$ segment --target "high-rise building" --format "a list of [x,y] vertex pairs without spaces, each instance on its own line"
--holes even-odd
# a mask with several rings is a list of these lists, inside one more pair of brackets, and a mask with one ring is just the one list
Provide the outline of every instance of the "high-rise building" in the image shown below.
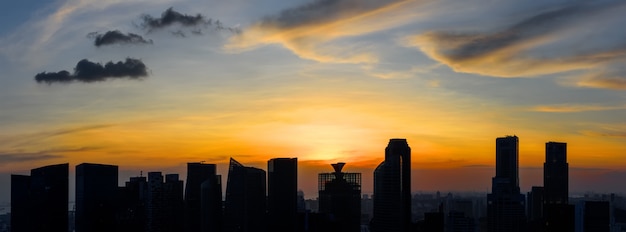
[[507,136],[496,139],[496,175],[492,180],[492,193],[487,196],[488,203],[487,214],[488,232],[506,232],[525,231],[526,222],[525,211],[525,198],[523,194],[520,194],[518,169],[519,165],[519,150],[518,146],[519,142],[517,136]]
[[183,217],[184,212],[183,189],[184,185],[182,180],[180,180],[178,174],[166,174],[162,189],[163,193],[163,209],[164,213],[162,214],[165,221],[163,224],[163,229],[160,231],[174,232],[178,232],[183,231],[184,226]]
[[124,232],[147,231],[146,227],[147,207],[148,187],[147,178],[143,176],[131,177],[129,181],[125,182],[125,186],[119,188],[120,194],[120,199],[118,199],[120,206],[117,214],[118,222],[118,230],[116,231]]
[[546,159],[544,165],[544,179],[545,197],[544,202],[547,204],[568,204],[568,174],[567,151],[567,144],[559,142],[548,142],[546,145]]
[[249,167],[244,166],[235,160],[231,158],[229,168],[225,200],[224,223],[225,232],[263,232],[267,230],[266,215],[266,175],[265,171],[257,168]]
[[154,232],[160,232],[164,226],[163,224],[165,221],[163,203],[164,205],[163,186],[163,176],[161,172],[148,172],[148,191],[146,207],[147,209],[146,225],[147,231]]
[[[185,187],[185,207],[185,231],[191,232],[208,231],[201,228],[207,225],[211,227],[210,231],[220,231],[221,227],[219,223],[220,219],[219,217],[214,217],[208,218],[202,216],[208,212],[202,212],[207,210],[220,211],[218,212],[210,212],[214,215],[221,216],[221,204],[222,200],[221,191],[221,182],[216,174],[216,164],[194,163],[187,163],[187,181]],[[219,184],[220,195],[213,194],[211,197],[203,196],[202,191],[202,186],[207,180],[214,185]],[[209,205],[219,205],[219,208],[212,208],[202,207]],[[218,188],[214,186],[209,186],[208,184],[204,187]]]
[[543,214],[545,219],[546,231],[573,231],[575,227],[574,220],[575,210],[574,206],[568,204],[568,174],[567,151],[567,144],[559,142],[546,142],[544,170],[544,197]]
[[540,186],[532,186],[531,191],[527,193],[527,221],[528,219],[527,228],[528,231],[535,231],[540,232],[545,230],[544,209],[544,187]]
[[30,176],[26,175],[11,175],[11,232],[28,232],[32,231],[31,227],[32,221],[31,213],[33,210],[30,199]]
[[215,175],[215,176],[204,181],[201,185],[201,219],[202,217],[201,231],[207,231],[218,232],[222,231],[223,223],[223,213],[222,190],[222,184],[221,175]]
[[41,167],[31,170],[31,176],[15,175],[11,175],[11,181],[12,231],[31,231],[54,232],[64,232],[68,231],[68,189],[69,163]]
[[320,173],[318,178],[319,200],[319,212],[328,216],[329,231],[336,232],[360,232],[361,206],[361,173],[345,173],[341,171],[345,163],[331,164],[336,172],[330,173]]
[[411,223],[411,150],[406,139],[391,139],[385,150],[385,160],[374,170],[374,201],[373,216],[371,224],[371,231],[376,232],[401,232],[410,231]]
[[277,158],[268,160],[268,231],[296,231],[298,201],[297,182],[297,158]]
[[82,163],[76,166],[76,207],[75,218],[76,232],[108,232],[117,230],[116,219],[117,204],[118,182],[118,166],[101,164]]
[[182,221],[183,205],[183,183],[178,178],[178,174],[166,174],[164,183],[164,178],[161,172],[148,172],[148,190],[146,202],[146,231],[155,232],[173,232],[182,231],[183,227]]

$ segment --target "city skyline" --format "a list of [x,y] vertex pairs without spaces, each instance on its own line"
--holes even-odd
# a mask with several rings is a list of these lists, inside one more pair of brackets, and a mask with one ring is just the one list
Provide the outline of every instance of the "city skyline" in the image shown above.
[[[264,170],[245,166],[231,157],[227,177],[226,194],[221,193],[221,176],[216,174],[215,164],[189,163],[187,184],[179,179],[179,174],[164,174],[160,172],[149,172],[147,177],[131,177],[124,187],[115,184],[119,168],[115,165],[83,163],[76,166],[77,202],[68,210],[68,164],[50,165],[31,169],[31,176],[12,174],[12,198],[17,199],[10,204],[16,211],[4,215],[0,225],[4,231],[28,231],[30,226],[40,226],[42,231],[111,231],[136,231],[145,229],[151,231],[203,231],[209,229],[217,231],[261,231],[277,227],[265,219],[284,209],[293,215],[281,218],[289,222],[281,231],[394,231],[442,231],[447,230],[503,232],[514,231],[609,231],[611,227],[618,230],[626,225],[626,197],[614,194],[598,194],[568,197],[568,184],[553,180],[568,178],[567,157],[567,144],[560,142],[546,142],[544,187],[534,186],[526,197],[520,193],[518,178],[518,136],[496,137],[496,173],[492,179],[493,187],[492,194],[475,194],[410,194],[410,171],[411,149],[405,139],[391,138],[385,152],[385,159],[374,171],[374,196],[361,195],[362,174],[342,172],[345,162],[331,164],[335,172],[318,174],[319,199],[305,200],[296,188],[297,158],[274,158],[268,161],[269,177]],[[36,225],[27,222],[35,215],[40,223]],[[295,201],[272,201],[273,196]],[[193,225],[200,222],[202,229]],[[7,216],[12,221],[7,224]]]
[[[623,29],[626,3],[618,0],[584,1],[549,0],[540,2],[471,0],[467,1],[397,0],[382,1],[336,0],[253,1],[175,0],[107,0],[96,3],[80,0],[2,1],[0,7],[12,10],[0,16],[0,136],[0,187],[10,186],[10,174],[27,174],[31,168],[57,163],[98,163],[119,165],[120,180],[154,171],[184,174],[187,162],[213,162],[224,180],[230,156],[249,166],[266,170],[268,160],[275,157],[298,157],[298,186],[307,196],[316,196],[315,175],[332,163],[347,162],[349,172],[363,173],[362,194],[372,194],[372,171],[381,161],[381,153],[388,138],[406,138],[411,144],[412,191],[490,191],[495,169],[493,138],[509,134],[519,136],[519,183],[522,193],[543,182],[544,149],[547,141],[567,142],[570,194],[592,190],[599,192],[626,192],[622,179],[626,179],[626,121],[626,71],[621,67],[626,53]],[[10,192],[1,188],[0,202],[8,201]],[[77,174],[71,169],[70,179]]]
[[[182,179],[186,179],[189,174],[183,175],[188,170],[193,170],[188,166],[211,166],[214,172],[219,176],[227,176],[230,164],[210,164],[203,162],[196,162],[186,163],[184,168],[179,172],[173,171],[177,169],[163,170],[134,170],[131,172],[121,172],[118,181],[119,186],[123,186],[129,179],[142,177],[146,179],[151,172],[164,173],[170,175],[180,175]],[[315,173],[311,176],[303,176],[303,170],[297,169],[297,190],[304,191],[306,199],[313,199],[318,197],[317,192],[316,177],[322,170],[315,169],[310,171]],[[487,193],[493,190],[491,187],[484,189],[445,189],[441,188],[433,189],[423,189],[414,186],[416,181],[411,180],[411,193],[428,192],[466,192]],[[364,179],[363,187],[368,185],[369,189],[364,189],[361,193],[370,195],[374,194],[374,181],[375,169],[364,169],[360,168],[356,169],[352,167],[348,170],[356,172],[363,173]],[[521,192],[526,192],[531,190],[535,186],[542,185],[545,181],[545,159],[541,170],[529,169],[536,172],[540,176],[533,178],[534,182],[526,181],[527,188],[519,188]],[[494,146],[494,168],[482,167],[477,167],[483,169],[486,180],[481,180],[492,184],[489,179],[497,174],[496,163],[497,150]],[[624,193],[613,191],[605,191],[594,189],[581,189],[568,192],[574,194],[582,194],[592,192],[603,193]],[[267,162],[277,159],[288,159],[284,158],[273,157],[264,164],[249,166],[252,168],[265,171],[269,170]],[[70,202],[74,202],[75,194],[74,196],[75,183],[70,181],[69,186],[70,190],[69,192]],[[426,178],[419,171],[411,170],[411,176],[414,180],[417,176],[421,180]],[[548,145],[557,144],[565,144],[567,143],[550,141],[545,143],[547,155]],[[524,179],[523,168],[519,168],[517,176],[522,176],[515,178]],[[74,169],[70,168],[69,173],[70,179],[76,177]],[[568,184],[576,186],[577,180],[569,178]],[[120,166],[111,162],[110,164],[95,164],[93,165],[116,166]],[[514,135],[508,135],[498,139],[507,138],[511,138],[519,139]],[[393,138],[389,141],[402,141],[406,143],[405,139]],[[306,191],[306,186],[312,185],[314,189],[311,191]],[[222,191],[226,191],[226,185],[222,185]],[[12,173],[9,175],[20,175],[20,173]],[[231,163],[234,157],[230,157],[229,160]],[[328,166],[331,163],[328,163],[320,167]],[[457,176],[456,178],[469,178]],[[380,158],[384,162],[384,156]],[[298,158],[289,158],[296,160]],[[535,176],[527,174],[526,176]],[[561,152],[565,152],[564,148]],[[445,186],[444,182],[441,186]],[[305,180],[305,183],[300,182]],[[49,166],[52,164],[45,164]],[[518,181],[521,183],[525,181]],[[10,193],[9,189],[6,190]]]

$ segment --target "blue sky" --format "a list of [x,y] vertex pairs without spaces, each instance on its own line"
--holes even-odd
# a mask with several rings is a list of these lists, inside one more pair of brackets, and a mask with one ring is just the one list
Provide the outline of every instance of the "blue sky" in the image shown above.
[[[230,157],[262,168],[269,157],[297,156],[306,168],[299,180],[304,183],[331,162],[346,161],[356,170],[369,173],[381,159],[387,138],[406,137],[414,151],[413,167],[426,173],[479,173],[470,167],[483,166],[493,168],[494,137],[516,133],[520,138],[520,164],[528,173],[524,188],[541,184],[536,167],[542,166],[543,143],[554,140],[568,142],[570,164],[581,178],[571,180],[580,192],[598,182],[610,186],[624,174],[626,145],[626,69],[626,33],[623,29],[626,3],[616,0],[587,1],[555,0],[534,2],[479,0],[461,1],[395,0],[373,1],[365,0],[311,1],[235,0],[231,1],[169,0],[106,1],[66,0],[3,2],[0,7],[11,10],[0,18],[0,139],[0,174],[0,185],[8,185],[8,173],[26,173],[31,168],[61,162],[94,162],[119,164],[123,170],[170,170],[184,174],[184,163],[203,160],[224,165]],[[83,58],[95,63],[117,62],[135,58],[146,66],[146,76],[97,76],[98,81],[88,81],[73,70]],[[203,16],[201,22],[190,26],[179,23],[150,28],[142,27],[144,14],[158,20],[169,7],[186,17]],[[131,33],[153,43],[123,43],[118,40],[104,46],[94,46],[94,36],[117,30],[128,37]],[[414,184],[415,190],[466,190],[470,187],[442,174],[440,182],[451,182],[443,187],[422,179]],[[37,73],[55,73],[66,69],[74,82],[35,82]],[[479,191],[489,187],[489,177],[471,184]],[[315,192],[314,185],[302,185],[308,194]],[[606,191],[625,191],[617,187]]]

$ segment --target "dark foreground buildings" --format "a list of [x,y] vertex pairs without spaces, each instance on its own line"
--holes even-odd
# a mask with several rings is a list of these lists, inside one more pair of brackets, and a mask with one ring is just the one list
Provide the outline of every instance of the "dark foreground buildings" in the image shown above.
[[266,214],[266,171],[256,168],[243,166],[242,164],[231,158],[229,168],[224,208],[224,232],[265,232],[267,227]]
[[184,208],[185,212],[185,231],[191,232],[204,231],[214,231],[219,232],[222,228],[222,191],[221,176],[216,174],[216,164],[192,163],[187,163],[187,182],[185,188]]
[[568,204],[568,186],[569,181],[568,174],[567,151],[567,144],[559,142],[547,142],[545,149],[544,178],[544,196],[543,214],[545,222],[545,227],[546,231],[574,231],[575,211],[575,207]]
[[492,180],[492,193],[487,195],[487,220],[489,232],[507,232],[526,231],[525,204],[525,198],[523,194],[520,194],[519,181],[519,150],[518,146],[519,142],[517,136],[507,136],[496,139],[496,175]]
[[28,232],[32,231],[49,232],[68,232],[68,184],[69,164],[63,164],[53,165],[32,169],[30,176],[20,175],[11,175],[11,223],[13,232]]
[[276,158],[268,161],[268,197],[268,231],[297,231],[297,205],[298,201],[297,190],[297,158]]
[[371,231],[376,232],[407,232],[411,227],[411,150],[407,143],[406,139],[391,139],[385,150],[385,160],[374,170],[374,201],[373,216],[370,227]]
[[361,219],[361,173],[345,173],[341,170],[346,163],[331,164],[336,172],[330,173],[320,173],[318,177],[319,201],[319,212],[324,216],[328,231],[333,232],[359,232]]
[[75,220],[76,232],[107,232],[116,230],[116,221],[118,185],[118,166],[112,165],[84,163],[76,166],[76,205]]

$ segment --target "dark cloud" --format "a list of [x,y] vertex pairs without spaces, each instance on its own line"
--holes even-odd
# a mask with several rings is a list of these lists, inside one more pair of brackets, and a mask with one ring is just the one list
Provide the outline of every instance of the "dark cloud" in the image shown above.
[[[224,26],[219,20],[214,20],[201,14],[191,15],[183,14],[174,10],[170,7],[162,13],[160,19],[147,14],[141,15],[141,22],[138,26],[142,29],[147,31],[148,33],[153,31],[175,26],[178,26],[186,28],[193,28],[190,33],[196,35],[200,35],[204,34],[203,30],[227,31],[233,33],[240,33],[239,28],[228,27]],[[181,30],[176,30],[171,33],[181,37],[186,37],[186,33]]]
[[120,61],[116,63],[109,61],[104,65],[92,62],[86,59],[79,61],[74,69],[74,73],[72,74],[65,70],[58,72],[43,72],[36,75],[35,80],[39,83],[67,83],[75,81],[84,82],[89,82],[104,81],[108,79],[120,78],[137,79],[147,76],[148,73],[146,65],[139,59],[127,58],[124,62]]
[[118,30],[108,31],[103,34],[96,32],[88,33],[88,37],[94,39],[94,45],[98,47],[106,45],[121,44],[152,44],[154,41],[145,39],[140,35],[135,34],[131,33],[124,34]]

